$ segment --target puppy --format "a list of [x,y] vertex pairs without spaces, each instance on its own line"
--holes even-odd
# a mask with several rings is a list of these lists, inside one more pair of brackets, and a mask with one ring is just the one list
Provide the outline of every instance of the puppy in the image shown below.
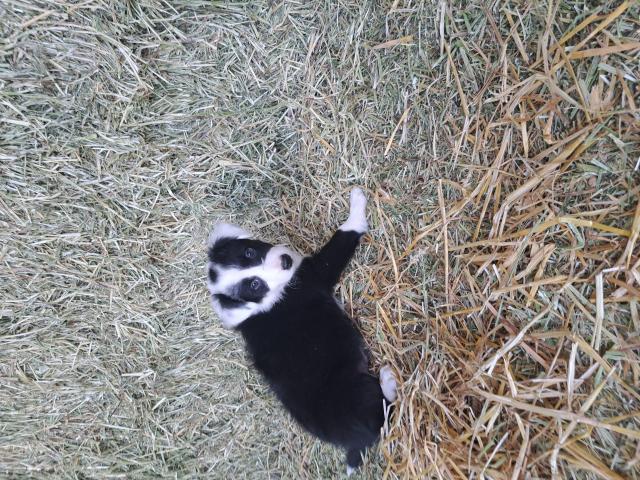
[[361,454],[377,441],[384,418],[383,398],[392,403],[396,397],[396,383],[390,367],[382,367],[380,381],[368,372],[368,354],[361,335],[334,296],[334,287],[368,227],[366,217],[366,199],[361,189],[351,190],[349,218],[316,254],[304,257],[284,245],[275,246],[255,239],[239,227],[223,224],[215,228],[209,239],[208,288],[211,294],[212,304],[224,327],[235,329],[241,333],[255,365],[282,404],[303,427],[322,440],[344,448],[347,454],[347,470],[350,474],[361,462]]

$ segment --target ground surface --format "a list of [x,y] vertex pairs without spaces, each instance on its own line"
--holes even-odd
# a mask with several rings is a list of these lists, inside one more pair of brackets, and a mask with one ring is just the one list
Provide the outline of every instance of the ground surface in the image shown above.
[[209,306],[204,281],[206,232],[220,219],[242,224],[269,240],[290,243],[306,254],[319,246],[346,217],[349,187],[360,184],[368,191],[371,230],[338,293],[358,319],[374,353],[374,367],[390,362],[403,381],[398,408],[381,449],[370,452],[361,477],[455,478],[569,477],[638,478],[639,463],[638,238],[640,227],[638,160],[638,3],[629,2],[496,2],[341,2],[91,1],[74,3],[1,0],[0,19],[0,476],[32,475],[41,478],[327,478],[343,476],[343,453],[316,442],[292,424],[248,365],[238,336],[220,328]]

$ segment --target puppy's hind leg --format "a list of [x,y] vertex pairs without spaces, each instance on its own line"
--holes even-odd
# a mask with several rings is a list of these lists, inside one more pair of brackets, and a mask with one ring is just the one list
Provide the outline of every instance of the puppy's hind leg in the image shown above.
[[394,373],[389,365],[386,365],[381,368],[379,375],[380,379],[380,385],[384,396],[387,401],[391,403],[395,401],[397,397],[397,382]]

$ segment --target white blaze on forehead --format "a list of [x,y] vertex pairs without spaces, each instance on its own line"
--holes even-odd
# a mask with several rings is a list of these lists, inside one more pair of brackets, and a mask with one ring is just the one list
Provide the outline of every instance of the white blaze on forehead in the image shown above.
[[237,226],[230,224],[226,223],[222,223],[217,225],[209,235],[208,244],[211,248],[218,239],[225,238],[233,238],[244,239],[252,237],[248,232]]
[[[268,252],[262,264],[244,269],[221,267],[209,261],[208,268],[213,268],[217,273],[215,282],[207,281],[207,285],[211,294],[229,294],[236,285],[246,278],[258,277],[266,283],[269,289],[264,298],[259,303],[248,302],[236,308],[223,308],[218,300],[212,296],[212,304],[224,327],[229,328],[235,327],[251,316],[269,310],[282,296],[284,290],[302,261],[302,256],[287,247],[279,245],[271,248]],[[292,258],[292,267],[286,270],[282,268],[281,258],[284,253]]]

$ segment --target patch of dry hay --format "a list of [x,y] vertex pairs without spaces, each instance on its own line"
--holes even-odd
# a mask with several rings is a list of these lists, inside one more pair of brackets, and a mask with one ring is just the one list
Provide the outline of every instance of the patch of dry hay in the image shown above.
[[329,478],[343,471],[342,454],[313,440],[293,425],[249,368],[237,336],[220,329],[208,305],[202,266],[207,229],[220,218],[245,224],[273,241],[289,241],[306,253],[319,246],[344,217],[349,186],[360,183],[369,189],[371,230],[340,290],[370,342],[378,364],[391,361],[403,380],[401,397],[379,453],[373,451],[360,476],[417,478],[638,477],[639,314],[638,197],[638,4],[614,2],[593,6],[568,1],[545,4],[393,1],[385,2],[110,2],[98,0],[74,4],[6,0],[0,4],[0,265],[0,474],[46,477],[98,477]]
[[[406,248],[389,250],[395,274],[381,274],[374,282],[384,294],[386,352],[406,380],[397,413],[392,422],[385,446],[390,470],[415,478],[567,478],[571,477],[636,478],[640,473],[640,388],[638,300],[640,204],[638,200],[639,120],[637,85],[640,63],[637,4],[622,2],[587,10],[577,3],[558,2],[535,6],[505,5],[497,9],[440,3],[440,49],[449,88],[455,89],[459,112],[447,112],[443,120],[453,164],[467,171],[463,181],[439,180],[437,197],[425,223]],[[443,257],[436,274],[443,286],[429,290],[430,304],[419,303],[420,287],[404,273],[426,252]]]

